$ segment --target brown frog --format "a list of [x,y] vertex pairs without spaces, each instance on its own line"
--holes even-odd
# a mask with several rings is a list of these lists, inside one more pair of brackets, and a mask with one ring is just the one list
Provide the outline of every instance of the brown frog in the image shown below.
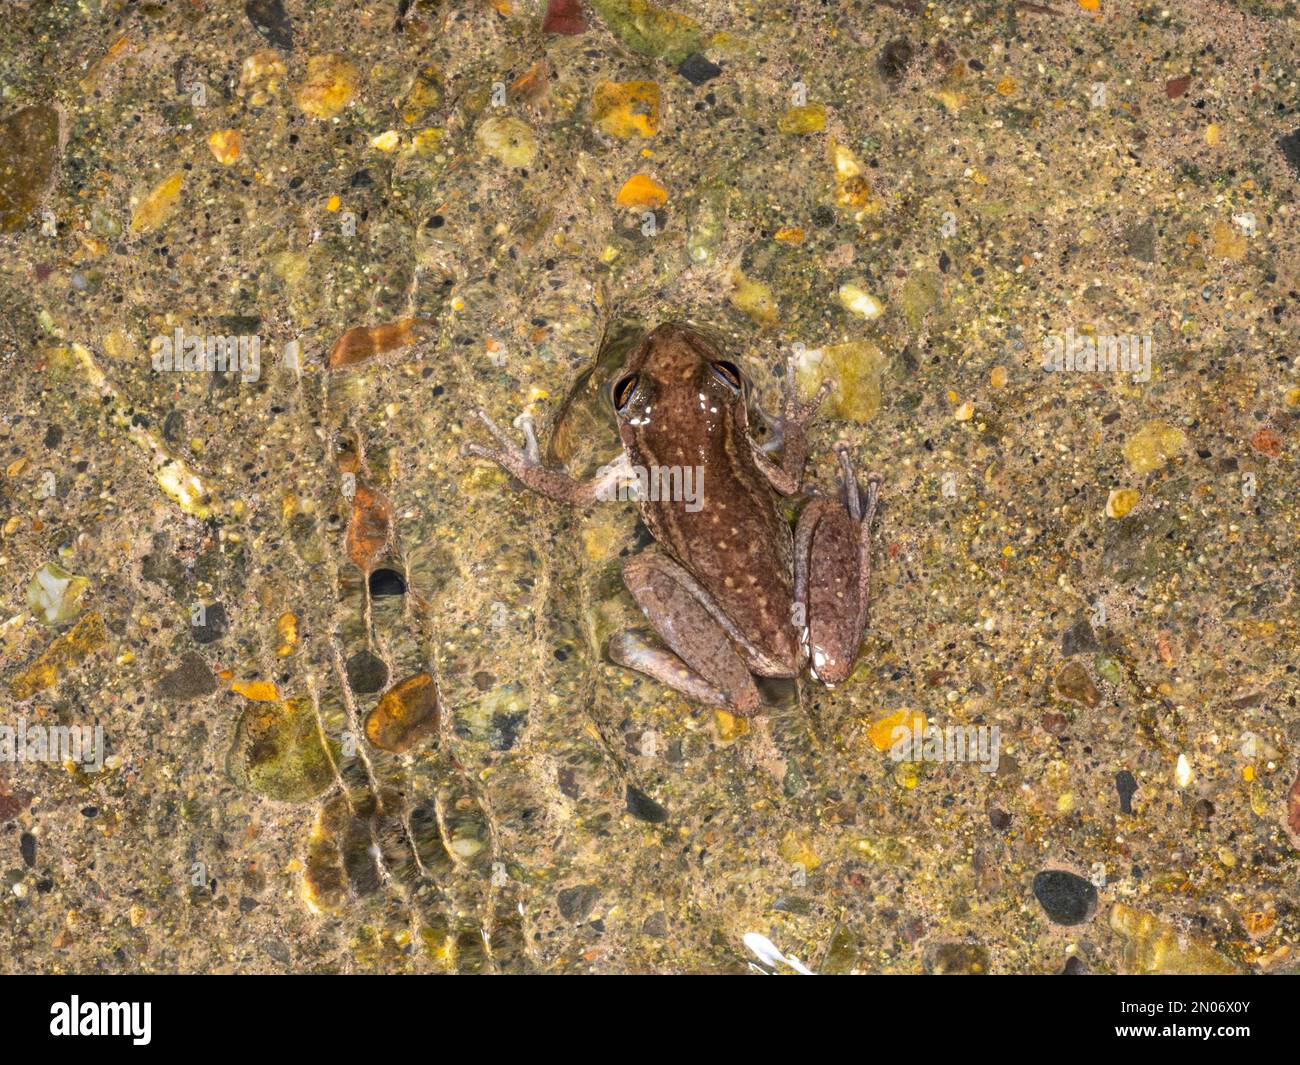
[[793,533],[775,494],[799,494],[808,451],[807,429],[833,383],[828,381],[808,405],[797,399],[794,358],[789,359],[783,390],[778,463],[751,436],[748,424],[748,381],[710,340],[685,325],[670,323],[657,326],[632,350],[610,389],[624,449],[621,458],[584,483],[543,464],[530,424],[522,423],[526,446],[518,447],[483,411],[478,414],[500,446],[466,445],[467,453],[494,460],[530,488],[553,499],[581,506],[619,496],[618,486],[634,482],[642,518],[658,545],[626,560],[624,581],[667,649],[626,630],[613,636],[608,650],[613,661],[649,675],[693,699],[749,716],[762,705],[754,677],[796,677],[806,665],[814,677],[830,687],[849,676],[866,626],[871,568],[870,538],[881,478],[872,475],[861,493],[844,442],[835,446],[844,477],[843,500],[816,494],[804,505]]

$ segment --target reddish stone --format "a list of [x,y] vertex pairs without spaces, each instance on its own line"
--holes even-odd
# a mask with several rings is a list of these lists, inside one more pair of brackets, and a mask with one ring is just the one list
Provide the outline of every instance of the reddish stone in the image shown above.
[[542,26],[543,33],[569,35],[577,35],[587,32],[589,25],[578,0],[549,0]]
[[32,793],[19,789],[12,792],[5,791],[3,787],[0,787],[0,824],[11,820],[27,809],[33,797]]
[[1191,76],[1183,76],[1178,78],[1172,79],[1166,82],[1165,87],[1166,95],[1171,99],[1177,98],[1183,95],[1188,89],[1191,83]]
[[1269,457],[1275,458],[1280,457],[1282,451],[1283,439],[1280,434],[1271,429],[1265,428],[1255,433],[1251,440],[1252,447],[1258,452]]

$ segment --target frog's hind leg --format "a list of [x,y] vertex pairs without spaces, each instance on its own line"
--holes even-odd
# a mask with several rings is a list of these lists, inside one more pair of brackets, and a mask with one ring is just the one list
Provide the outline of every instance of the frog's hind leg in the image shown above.
[[743,716],[759,710],[762,700],[751,673],[726,627],[698,596],[698,587],[678,564],[655,551],[649,549],[629,559],[624,567],[624,581],[668,650],[656,647],[632,633],[620,633],[611,639],[609,650],[614,662],[647,674],[689,697],[709,704],[724,706]]
[[880,476],[870,475],[864,500],[848,457],[848,446],[842,443],[835,446],[844,476],[844,500],[817,496],[800,513],[795,540],[795,601],[805,607],[804,652],[813,676],[829,686],[841,683],[851,673],[866,626],[870,598],[871,558],[871,536],[878,502]]

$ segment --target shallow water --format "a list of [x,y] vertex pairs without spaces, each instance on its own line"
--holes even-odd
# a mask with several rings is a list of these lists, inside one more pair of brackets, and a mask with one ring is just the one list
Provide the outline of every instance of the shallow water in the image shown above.
[[[754,3],[584,4],[547,34],[540,0],[255,3],[16,0],[0,30],[0,412],[0,726],[102,728],[102,769],[43,756],[0,764],[0,965],[7,971],[792,971],[747,933],[818,972],[1286,971],[1296,964],[1297,908],[1296,501],[1300,28],[1292,5],[1261,0],[1183,3]],[[746,723],[607,663],[604,642],[639,615],[620,582],[622,558],[648,541],[628,503],[577,513],[529,494],[460,446],[487,439],[476,408],[507,426],[525,408],[538,420],[547,456],[585,475],[613,457],[618,440],[600,389],[638,328],[685,318],[718,336],[773,410],[783,358],[796,352],[804,387],[837,376],[809,468],[815,490],[836,491],[835,440],[884,479],[870,630],[848,683],[768,685],[768,712]],[[1044,371],[1047,338],[1145,337],[1151,360],[1128,371]],[[997,730],[997,771],[945,750],[896,761],[890,728],[912,724]],[[154,368],[177,328],[184,337],[256,337],[228,373]]]

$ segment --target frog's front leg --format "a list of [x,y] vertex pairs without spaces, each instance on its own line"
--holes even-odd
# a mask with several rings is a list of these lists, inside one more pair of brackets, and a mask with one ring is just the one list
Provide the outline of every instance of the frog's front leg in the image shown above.
[[[803,473],[811,446],[808,431],[823,400],[836,385],[831,379],[824,380],[809,404],[803,404],[798,397],[796,356],[790,355],[787,360],[785,376],[782,383],[782,400],[781,413],[778,418],[764,417],[774,427],[775,435],[767,444],[760,445],[751,440],[752,452],[757,464],[774,488],[783,495],[794,495],[802,489]],[[768,452],[780,447],[781,459],[778,464],[770,458]]]
[[555,500],[585,507],[599,500],[617,498],[617,487],[631,476],[630,467],[625,453],[621,453],[616,461],[601,469],[596,477],[588,481],[579,481],[562,470],[548,468],[542,464],[539,448],[529,415],[521,415],[517,421],[526,442],[522,449],[482,410],[476,413],[500,446],[493,448],[474,443],[464,444],[463,453],[488,459],[500,465],[530,489]]
[[658,635],[671,650],[659,648],[629,631],[611,637],[608,653],[615,662],[648,675],[694,700],[725,707],[742,716],[759,710],[761,698],[745,658],[753,649],[682,566],[655,550],[650,548],[628,559],[624,567],[624,581]]
[[850,675],[866,628],[870,593],[872,528],[878,501],[880,476],[869,475],[865,502],[861,497],[845,442],[835,446],[845,480],[843,501],[820,495],[809,502],[799,516],[795,538],[795,603],[804,606],[804,652],[814,677],[831,687]]

